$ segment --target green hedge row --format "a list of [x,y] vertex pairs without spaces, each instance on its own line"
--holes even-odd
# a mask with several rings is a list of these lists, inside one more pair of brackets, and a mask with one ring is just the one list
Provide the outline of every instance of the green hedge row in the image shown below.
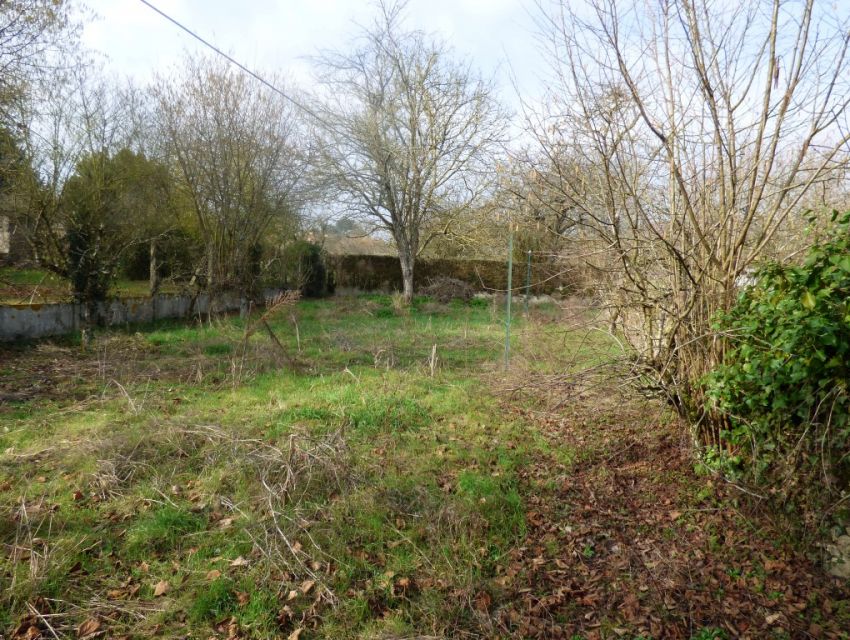
[[[363,290],[399,290],[403,287],[399,259],[393,256],[365,255],[333,255],[326,258],[336,288],[353,288]],[[505,261],[448,259],[419,259],[415,266],[415,284],[417,288],[427,285],[430,279],[440,276],[455,278],[467,282],[479,291],[504,292],[507,288],[507,266]],[[531,270],[532,294],[566,293],[576,291],[580,284],[578,275],[572,270],[567,270],[562,264],[534,262]],[[514,264],[513,285],[516,290],[525,286],[527,265],[519,262]]]

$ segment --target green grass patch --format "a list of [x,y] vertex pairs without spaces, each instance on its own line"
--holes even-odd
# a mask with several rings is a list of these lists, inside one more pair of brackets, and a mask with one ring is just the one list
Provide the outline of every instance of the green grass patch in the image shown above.
[[214,343],[205,346],[203,349],[203,354],[210,356],[217,356],[230,355],[234,350],[233,344],[229,343]]
[[373,399],[364,406],[355,408],[348,412],[347,416],[354,428],[369,433],[384,431],[396,432],[419,429],[428,424],[431,419],[430,413],[418,402],[410,398],[385,397]]
[[[71,341],[43,342],[7,350],[0,374],[15,398],[0,407],[0,508],[0,542],[6,551],[32,545],[35,561],[0,556],[0,616],[0,634],[16,627],[39,597],[57,599],[63,630],[73,630],[104,603],[117,602],[115,613],[103,618],[107,637],[222,637],[215,625],[233,618],[243,639],[287,637],[303,625],[303,638],[477,637],[502,633],[492,622],[515,601],[526,567],[510,582],[507,570],[538,525],[530,514],[541,510],[538,501],[569,489],[570,475],[601,452],[562,436],[555,420],[543,430],[530,412],[513,411],[500,392],[504,333],[504,311],[489,299],[439,305],[418,297],[406,312],[396,312],[391,296],[377,295],[304,301],[269,321],[286,354],[262,331],[251,337],[242,353],[245,321],[231,316],[205,323],[166,321],[122,331],[98,331],[87,353]],[[557,309],[543,307],[515,317],[512,346],[518,378],[567,372],[583,358],[593,361],[617,347],[598,332],[567,331],[557,320]],[[580,562],[604,563],[606,545],[581,539],[573,549]],[[557,554],[571,534],[564,528],[521,555]],[[565,499],[554,507],[565,525],[584,504]],[[584,426],[588,433],[599,433],[607,424],[591,415]],[[692,507],[715,499],[689,486]],[[154,586],[164,579],[172,588],[155,598]],[[493,602],[486,613],[475,604],[490,597]],[[604,445],[606,457],[617,450],[614,442]],[[533,597],[548,595],[535,583]],[[645,537],[661,534],[648,524]],[[682,485],[685,479],[671,476],[668,483]]]
[[196,623],[216,621],[230,615],[237,607],[237,597],[235,593],[235,584],[231,579],[224,577],[216,579],[201,587],[196,592],[188,612],[189,619]]
[[465,470],[458,478],[457,486],[459,494],[483,515],[488,525],[488,537],[493,541],[495,553],[503,552],[511,544],[525,535],[526,525],[522,499],[514,481]]
[[187,544],[186,536],[203,530],[206,524],[203,517],[186,509],[166,504],[140,516],[126,532],[126,551],[130,558],[144,559],[147,553],[161,553],[170,551]]

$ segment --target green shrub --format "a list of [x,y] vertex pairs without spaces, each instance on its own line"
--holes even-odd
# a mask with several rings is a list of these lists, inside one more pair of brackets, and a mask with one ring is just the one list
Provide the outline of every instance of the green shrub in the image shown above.
[[824,508],[850,481],[850,400],[847,393],[850,364],[850,213],[839,220],[827,240],[812,247],[801,265],[768,264],[758,271],[755,284],[744,289],[732,310],[719,319],[718,326],[729,342],[723,363],[706,380],[712,409],[721,412],[728,427],[723,434],[727,450],[710,452],[716,467],[766,486],[789,506],[804,506],[809,513]]
[[333,293],[334,288],[332,279],[326,265],[325,255],[321,247],[315,244],[304,241],[296,241],[285,250],[282,259],[285,270],[286,286],[299,289],[304,297],[317,298]]

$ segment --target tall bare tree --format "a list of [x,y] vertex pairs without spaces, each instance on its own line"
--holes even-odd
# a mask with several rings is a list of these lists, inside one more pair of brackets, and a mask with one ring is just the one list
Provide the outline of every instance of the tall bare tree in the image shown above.
[[[615,312],[616,327],[630,342],[649,380],[683,412],[696,420],[705,418],[699,380],[722,356],[725,342],[710,329],[713,316],[733,303],[740,281],[791,219],[797,218],[814,190],[844,174],[848,159],[850,84],[848,8],[816,2],[678,0],[650,3],[639,0],[587,0],[580,2],[540,2],[541,25],[551,70],[552,93],[545,106],[530,117],[531,127],[547,165],[545,189],[555,189],[605,259],[589,259],[598,269],[603,294]],[[717,441],[720,433],[713,427],[702,432],[705,439]]]
[[364,29],[352,52],[326,54],[318,60],[327,97],[318,109],[317,123],[323,134],[321,168],[348,215],[371,221],[372,225],[389,233],[395,241],[401,264],[405,299],[409,301],[413,294],[415,259],[436,235],[449,232],[456,217],[473,207],[493,182],[493,160],[505,133],[505,115],[495,98],[492,86],[479,77],[469,66],[454,61],[449,47],[419,31],[406,31],[402,24],[403,4],[379,4],[380,16],[370,28]]
[[247,294],[255,287],[260,259],[258,252],[264,236],[275,221],[294,214],[298,207],[298,189],[305,175],[306,155],[300,128],[291,105],[281,96],[217,59],[188,58],[179,78],[171,80],[160,79],[153,91],[157,106],[157,119],[164,151],[176,170],[180,184],[191,201],[206,251],[206,264],[202,271],[209,288],[235,287]]
[[[1,137],[13,144],[0,150],[0,182],[7,197],[10,185],[20,179],[27,182],[29,167],[15,159],[19,148],[24,145],[24,132],[30,122],[22,116],[21,105],[39,93],[37,86],[49,91],[52,77],[58,67],[70,68],[76,65],[78,24],[71,18],[71,0],[5,0],[0,3],[0,126],[5,130]],[[14,232],[13,212],[8,208],[16,198],[4,197],[0,207],[0,235],[7,235]],[[24,170],[19,176],[15,168]]]
[[31,89],[32,84],[57,68],[68,66],[68,54],[76,52],[78,25],[72,17],[71,0],[3,0],[0,4],[0,118],[6,124],[10,118],[9,104]]

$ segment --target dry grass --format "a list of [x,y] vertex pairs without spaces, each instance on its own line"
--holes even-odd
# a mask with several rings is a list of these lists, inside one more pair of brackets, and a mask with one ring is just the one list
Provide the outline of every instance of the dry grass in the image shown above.
[[[396,316],[389,297],[297,304],[302,370],[284,365],[271,338],[262,330],[249,337],[243,376],[235,382],[229,369],[246,330],[236,318],[205,325],[156,327],[136,335],[102,335],[109,348],[82,356],[72,343],[9,351],[23,372],[6,388],[24,390],[27,376],[41,370],[61,384],[4,405],[0,435],[0,579],[13,587],[0,592],[0,632],[26,634],[31,626],[44,638],[76,636],[81,625],[94,618],[106,636],[285,638],[301,629],[301,638],[424,638],[523,637],[527,612],[555,600],[563,573],[551,573],[554,561],[571,562],[576,577],[590,562],[580,554],[595,532],[563,533],[577,519],[621,526],[625,517],[653,530],[641,511],[658,487],[692,501],[696,481],[686,480],[687,460],[651,419],[658,405],[624,398],[599,380],[580,388],[563,376],[581,357],[600,358],[612,348],[599,331],[587,332],[581,302],[532,309],[532,322],[515,322],[513,364],[507,376],[500,365],[504,330],[499,310],[478,302],[433,313],[416,300],[405,317]],[[580,626],[588,613],[609,615],[608,623],[639,633],[602,605],[573,612],[566,598],[560,623]],[[299,348],[288,307],[270,326],[291,354]],[[656,481],[649,472],[675,452],[678,475]],[[619,482],[634,483],[628,487],[630,515],[618,513]],[[595,515],[582,509],[596,499],[612,513]],[[641,439],[650,436],[665,447],[657,456]],[[665,578],[680,575],[664,565]]]

